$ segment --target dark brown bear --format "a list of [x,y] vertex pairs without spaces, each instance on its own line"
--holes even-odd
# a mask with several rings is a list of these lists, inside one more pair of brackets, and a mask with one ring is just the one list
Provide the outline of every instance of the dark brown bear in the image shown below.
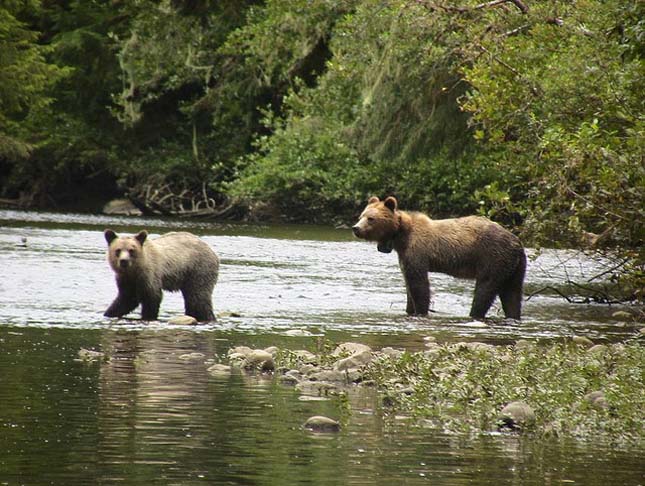
[[398,210],[396,198],[389,197],[382,201],[372,196],[353,229],[354,235],[365,240],[378,242],[378,250],[387,254],[396,249],[407,290],[407,313],[411,315],[428,315],[430,295],[428,272],[440,272],[456,277],[476,280],[474,295],[470,315],[473,319],[483,319],[496,297],[500,297],[502,307],[507,318],[520,319],[521,313],[523,283],[526,269],[526,256],[519,239],[501,226],[483,217],[472,216],[454,219],[433,220],[421,213]]
[[212,308],[212,293],[218,277],[219,265],[219,258],[209,246],[195,235],[185,232],[171,232],[154,239],[147,239],[148,233],[144,230],[133,236],[118,236],[114,231],[107,229],[104,233],[108,246],[108,261],[115,273],[118,290],[118,296],[103,315],[110,317],[120,317],[129,313],[141,304],[142,320],[157,320],[163,290],[182,291],[185,307],[185,314],[193,317],[199,321],[211,321],[215,319]]

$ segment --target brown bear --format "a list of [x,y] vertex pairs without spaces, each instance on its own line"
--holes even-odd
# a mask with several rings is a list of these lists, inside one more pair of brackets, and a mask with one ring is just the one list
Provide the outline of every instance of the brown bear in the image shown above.
[[157,320],[163,290],[182,291],[185,307],[185,314],[193,317],[199,321],[211,321],[215,319],[212,308],[212,293],[218,277],[219,259],[216,253],[204,242],[194,235],[186,232],[172,232],[150,240],[146,231],[142,231],[134,236],[119,236],[109,228],[103,232],[108,245],[107,258],[115,274],[119,294],[103,315],[110,317],[120,317],[129,313],[141,304],[142,320]]
[[503,310],[507,318],[520,319],[521,313],[523,283],[526,269],[526,255],[518,238],[500,225],[482,217],[472,216],[453,219],[434,220],[422,213],[400,211],[395,197],[387,197],[383,202],[376,197],[372,197],[352,230],[358,238],[378,242],[377,250],[386,253],[396,250],[407,288],[407,305],[406,310],[409,315],[428,315],[430,295],[428,272],[439,272],[460,278],[475,279],[476,283],[470,316],[475,319],[484,319],[496,296],[500,297]]

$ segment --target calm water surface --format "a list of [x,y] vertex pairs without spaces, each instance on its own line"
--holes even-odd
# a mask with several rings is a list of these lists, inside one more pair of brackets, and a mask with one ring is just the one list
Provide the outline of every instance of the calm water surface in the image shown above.
[[[213,377],[205,370],[235,345],[316,349],[324,341],[357,340],[377,348],[385,346],[422,350],[424,336],[433,335],[440,341],[473,340],[503,343],[518,339],[557,339],[581,333],[596,341],[619,341],[633,335],[635,329],[610,316],[621,307],[569,304],[555,294],[533,296],[526,304],[522,323],[476,323],[467,318],[473,285],[441,275],[432,275],[435,313],[429,318],[406,318],[403,282],[394,255],[382,255],[370,244],[354,240],[348,230],[300,226],[235,225],[82,215],[0,211],[0,257],[3,263],[0,291],[0,485],[175,484],[350,484],[453,484],[644,484],[644,449],[626,450],[608,444],[573,441],[533,441],[517,436],[491,434],[466,438],[408,424],[403,418],[386,417],[371,390],[350,393],[349,405],[337,399],[317,400],[275,383],[271,378],[237,374],[224,378]],[[113,276],[105,260],[104,227],[130,233],[146,227],[153,235],[180,228],[197,233],[219,253],[222,263],[214,300],[218,322],[195,327],[170,327],[163,322],[184,311],[180,295],[165,293],[159,322],[144,324],[134,312],[131,319],[109,320],[101,315],[116,294]],[[581,283],[602,271],[603,265],[571,252],[550,251],[529,262],[527,293],[560,283],[567,278]],[[345,427],[337,435],[317,435],[302,430],[302,422],[316,413],[341,419]],[[100,349],[112,356],[108,362],[87,364],[75,361],[80,348]]]

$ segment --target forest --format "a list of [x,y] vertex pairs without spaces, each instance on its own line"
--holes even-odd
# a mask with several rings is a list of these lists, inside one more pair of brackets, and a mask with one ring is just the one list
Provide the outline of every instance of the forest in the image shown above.
[[644,240],[645,213],[644,72],[645,3],[639,1],[559,0],[8,0],[0,2],[0,207],[96,211],[111,198],[124,195],[147,213],[220,218],[338,224],[349,224],[370,195],[396,195],[402,207],[427,212],[437,218],[479,213],[510,227],[532,246],[584,248],[610,255],[615,263],[608,271],[623,290],[623,297],[643,301],[645,293]]

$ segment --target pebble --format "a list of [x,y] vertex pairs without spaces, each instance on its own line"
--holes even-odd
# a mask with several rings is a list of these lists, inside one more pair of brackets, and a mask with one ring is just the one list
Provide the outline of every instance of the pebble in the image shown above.
[[307,429],[317,432],[336,432],[340,431],[340,423],[330,418],[323,416],[312,416],[305,422],[304,427]]
[[168,324],[175,325],[196,325],[198,322],[194,317],[186,315],[179,315],[181,316],[176,316],[171,318],[168,320]]

